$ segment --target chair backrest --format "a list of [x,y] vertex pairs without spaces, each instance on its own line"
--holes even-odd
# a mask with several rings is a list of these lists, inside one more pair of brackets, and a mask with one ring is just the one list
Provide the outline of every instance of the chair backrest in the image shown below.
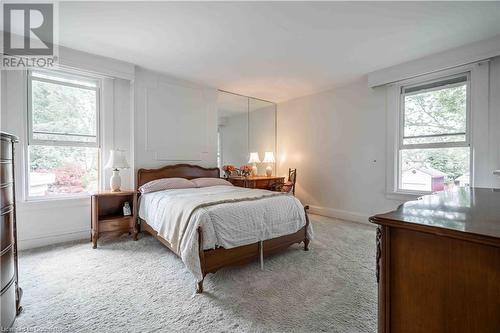
[[292,187],[291,191],[294,196],[295,194],[295,188],[297,173],[297,169],[295,168],[289,168],[289,172],[288,181],[292,183]]

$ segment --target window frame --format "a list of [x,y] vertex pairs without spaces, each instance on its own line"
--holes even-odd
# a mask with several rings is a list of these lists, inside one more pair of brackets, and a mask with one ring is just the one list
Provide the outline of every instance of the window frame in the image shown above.
[[[70,199],[88,197],[90,193],[69,193],[58,195],[30,196],[30,162],[29,149],[30,145],[37,146],[68,147],[85,147],[97,149],[97,186],[100,190],[102,178],[101,171],[101,123],[102,79],[97,77],[92,77],[84,74],[55,70],[48,70],[38,69],[34,71],[28,69],[26,77],[27,90],[27,115],[26,119],[27,125],[26,127],[27,135],[25,154],[24,183],[24,197],[26,201],[40,201]],[[32,98],[32,80],[95,91],[96,95],[96,142],[90,142],[63,140],[46,140],[36,139],[33,137]],[[61,78],[61,81],[45,78],[33,77],[33,72],[37,72],[42,73],[46,72],[52,76]],[[63,81],[64,79],[69,80],[78,79],[95,83],[94,87]],[[90,136],[68,133],[62,133],[74,136]],[[53,132],[48,134],[62,134]]]
[[[28,127],[27,125],[28,133],[28,145],[66,146],[91,147],[100,148],[100,119],[101,87],[101,83],[99,79],[95,78],[91,78],[87,76],[70,74],[58,71],[50,71],[53,76],[59,76],[60,78],[67,79],[82,78],[86,80],[95,82],[95,87],[86,86],[68,82],[60,81],[44,78],[33,78],[32,73],[34,72],[29,69],[27,78],[28,86],[28,105],[27,109],[28,113]],[[96,95],[96,143],[92,142],[55,140],[42,140],[33,138],[32,107],[32,80],[61,85],[76,88],[95,91]],[[85,135],[66,133],[48,133],[51,134],[64,134],[76,136],[94,137]],[[36,70],[35,72],[43,73],[43,70]]]
[[[470,121],[470,105],[471,107],[470,98],[471,93],[470,90],[470,72],[469,71],[450,76],[446,76],[409,85],[400,85],[399,128],[399,134],[398,138],[399,142],[398,150],[407,149],[421,149],[440,148],[463,147],[470,147],[470,139],[471,137],[470,132],[471,128]],[[442,87],[450,88],[462,85],[462,82],[447,85],[443,85],[427,89],[420,90],[407,94],[403,93],[404,89],[417,87],[433,83],[444,81],[463,76],[468,77],[465,82],[467,87],[466,94],[466,128],[465,133],[439,134],[435,136],[460,135],[465,134],[465,141],[461,142],[426,143],[424,144],[404,144],[405,108],[405,96],[414,95],[419,93],[436,91],[444,88]],[[422,136],[414,136],[417,137],[425,137],[424,135]]]
[[[470,70],[448,75],[437,76],[431,79],[425,78],[413,82],[409,84],[402,84],[398,85],[399,98],[398,127],[396,157],[396,167],[395,171],[396,181],[395,185],[396,193],[415,195],[421,195],[433,193],[431,191],[423,191],[404,189],[402,187],[401,156],[402,150],[425,149],[454,148],[469,148],[469,163],[470,185],[471,187],[473,182],[472,171],[473,163],[471,141],[471,74]],[[404,144],[405,108],[405,97],[409,95],[440,90],[444,87],[449,88],[463,85],[463,83],[446,84],[405,94],[404,89],[413,88],[443,81],[451,80],[463,76],[467,77],[466,84],[466,122],[465,141],[461,142],[426,143],[414,144]],[[442,136],[451,135],[449,134],[443,134]],[[418,137],[426,137],[424,136],[415,136]]]

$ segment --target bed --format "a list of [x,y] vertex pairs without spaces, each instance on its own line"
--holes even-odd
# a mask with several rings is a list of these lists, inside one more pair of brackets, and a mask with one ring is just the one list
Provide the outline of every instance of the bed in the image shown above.
[[[220,178],[219,169],[186,164],[178,164],[155,169],[139,169],[137,175],[137,202],[134,206],[140,225],[140,230],[150,234],[180,257],[196,278],[196,293],[203,293],[203,282],[206,275],[227,266],[242,265],[277,252],[297,243],[304,243],[304,250],[307,252],[312,233],[307,211],[294,196],[262,190],[256,190],[225,186],[215,186],[210,188],[161,191],[161,193],[140,194],[139,187],[151,181],[164,178],[183,178],[187,179],[204,178]],[[271,216],[270,226],[265,227],[267,236],[261,236],[260,240],[250,237],[245,240],[232,241],[231,236],[224,238],[214,231],[216,227],[233,226],[228,217],[220,218],[219,224],[203,223],[210,216],[230,216],[240,210],[251,212],[265,211],[262,216]],[[240,200],[229,200],[200,205],[185,219],[187,223],[180,229],[183,237],[172,238],[158,222],[159,216],[167,220],[170,212],[167,207],[175,212],[180,199],[189,204],[193,202],[206,203],[211,194],[214,198],[246,197]],[[273,216],[285,213],[276,211],[282,206],[293,217],[283,223]],[[176,203],[172,206],[165,206],[166,202]],[[286,224],[288,228],[282,228],[281,223]],[[293,232],[283,234],[286,230],[293,230]],[[252,221],[255,216],[250,216]]]

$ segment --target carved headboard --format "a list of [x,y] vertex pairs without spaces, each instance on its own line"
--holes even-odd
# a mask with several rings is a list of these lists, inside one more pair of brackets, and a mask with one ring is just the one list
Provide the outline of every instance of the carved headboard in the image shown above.
[[137,183],[136,190],[138,190],[140,186],[150,181],[163,178],[172,178],[176,177],[190,179],[203,177],[216,178],[220,178],[220,170],[217,168],[205,168],[200,166],[187,164],[178,164],[174,165],[170,165],[166,166],[156,169],[144,169],[142,168],[137,171]]

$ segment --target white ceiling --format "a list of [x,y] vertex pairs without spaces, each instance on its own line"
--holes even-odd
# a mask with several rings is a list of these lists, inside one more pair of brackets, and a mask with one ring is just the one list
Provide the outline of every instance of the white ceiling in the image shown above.
[[350,82],[369,72],[500,34],[500,2],[385,2],[381,3],[367,2],[219,2],[215,3],[205,2],[61,2],[59,7],[60,27],[60,45],[122,60],[178,77],[233,92],[278,102],[320,91]]

